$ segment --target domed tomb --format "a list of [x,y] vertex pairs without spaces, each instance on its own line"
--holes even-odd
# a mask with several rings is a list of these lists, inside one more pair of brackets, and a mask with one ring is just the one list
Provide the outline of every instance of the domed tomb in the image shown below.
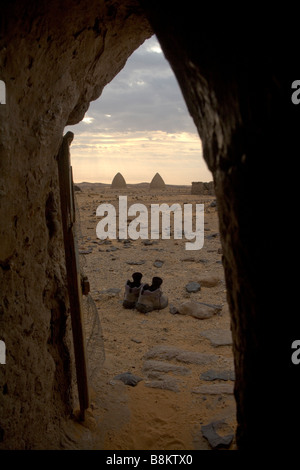
[[163,179],[162,178],[159,173],[156,173],[152,180],[150,184],[150,189],[165,189],[165,183]]
[[127,187],[126,182],[124,178],[120,172],[118,172],[113,179],[111,184],[111,188],[114,189],[122,189]]

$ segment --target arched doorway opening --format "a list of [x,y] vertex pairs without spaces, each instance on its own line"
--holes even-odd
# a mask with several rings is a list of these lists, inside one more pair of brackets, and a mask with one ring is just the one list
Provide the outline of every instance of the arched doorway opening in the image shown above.
[[[151,37],[128,60],[126,66],[104,91],[97,102],[92,103],[81,124],[66,128],[76,134],[70,150],[80,218],[79,252],[85,257],[85,272],[88,276],[103,330],[105,359],[96,388],[105,404],[105,413],[97,403],[97,409],[103,420],[101,426],[105,431],[102,444],[105,449],[121,448],[126,449],[194,449],[211,448],[204,436],[206,426],[218,425],[220,432],[231,436],[226,446],[232,445],[235,425],[235,409],[233,393],[234,373],[231,346],[230,324],[222,262],[222,253],[218,229],[217,210],[213,190],[206,190],[205,183],[211,181],[212,177],[201,155],[201,143],[194,124],[189,116],[173,73],[164,58],[156,37]],[[185,251],[185,239],[151,240],[151,236],[144,240],[96,240],[96,210],[99,204],[112,204],[117,208],[120,195],[128,197],[128,205],[139,203],[150,209],[151,204],[193,204],[203,204],[205,224],[204,244],[201,250]],[[167,308],[144,315],[134,309],[130,311],[122,307],[125,283],[136,270],[143,274],[143,282],[151,283],[153,276],[160,276],[163,280],[162,289],[169,301]],[[149,184],[156,171],[163,175],[166,185],[164,189],[151,190]],[[139,380],[133,388],[115,378],[128,371]],[[126,181],[126,188],[112,189],[111,181],[117,172],[121,172]],[[191,182],[196,179],[202,182],[202,193],[192,195]],[[116,408],[119,417],[116,426]]]

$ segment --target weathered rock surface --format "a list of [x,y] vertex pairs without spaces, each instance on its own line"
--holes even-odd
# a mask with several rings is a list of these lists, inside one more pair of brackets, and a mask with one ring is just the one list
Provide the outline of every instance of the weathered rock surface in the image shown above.
[[234,436],[234,432],[224,435],[219,435],[220,432],[228,431],[233,430],[223,421],[216,421],[210,423],[206,425],[201,426],[201,430],[203,435],[208,441],[210,445],[214,450],[222,448],[228,448],[231,444],[233,440]]
[[152,388],[158,388],[164,390],[169,390],[175,392],[179,392],[179,390],[180,390],[178,381],[174,378],[170,377],[161,377],[157,380],[147,381],[145,382],[145,386]]
[[228,381],[229,380],[234,381],[235,379],[235,374],[234,370],[219,370],[211,369],[205,372],[204,372],[200,375],[200,379],[203,380],[209,381],[220,380]]
[[229,394],[233,394],[234,392],[234,386],[231,384],[225,384],[213,383],[215,384],[207,385],[202,385],[193,389],[192,388],[192,393],[199,394],[216,395]]
[[186,291],[189,293],[193,293],[198,292],[201,288],[201,287],[200,283],[194,281],[190,281],[186,286]]
[[232,334],[230,330],[216,329],[210,329],[206,330],[202,330],[200,334],[210,340],[212,345],[216,347],[219,346],[231,345],[232,343]]
[[143,380],[142,378],[135,375],[130,372],[124,372],[126,373],[122,373],[114,377],[115,380],[120,380],[126,385],[133,386],[133,387],[137,385],[139,382]]
[[176,392],[179,392],[180,388],[180,382],[177,378],[167,375],[169,373],[179,376],[180,375],[184,376],[190,374],[191,370],[185,367],[174,364],[168,362],[155,360],[146,360],[143,366],[143,372],[148,380],[144,381],[146,386],[152,388],[158,388],[164,390],[168,390]]
[[164,262],[164,261],[161,260],[157,260],[153,263],[154,267],[161,268],[163,266]]
[[[0,259],[1,305],[0,332],[7,345],[7,366],[0,371],[1,401],[4,413],[1,417],[2,440],[0,447],[18,449],[59,448],[61,423],[69,417],[75,404],[76,390],[72,388],[73,352],[62,233],[59,188],[56,156],[60,147],[65,126],[77,123],[83,118],[91,101],[99,97],[105,85],[121,70],[130,54],[153,32],[137,1],[55,1],[46,3],[35,1],[29,3],[17,0],[1,6],[0,60],[1,79],[5,82],[7,93],[6,105],[0,105],[0,221]],[[6,394],[1,394],[5,384]]]
[[[290,287],[290,279],[274,295],[266,286],[266,278],[270,286],[278,286],[278,270],[273,258],[278,246],[282,246],[282,233],[276,232],[276,221],[279,210],[284,214],[287,209],[283,201],[267,208],[261,202],[277,192],[277,181],[283,178],[282,167],[272,164],[283,155],[294,155],[299,146],[295,106],[286,105],[292,100],[283,92],[291,86],[294,62],[292,58],[296,53],[296,15],[292,28],[288,5],[274,13],[270,22],[267,12],[258,17],[254,9],[250,21],[236,21],[226,8],[216,16],[210,7],[205,23],[199,29],[199,18],[194,8],[185,9],[179,2],[173,5],[142,0],[166,56],[173,68],[201,138],[206,162],[213,173],[222,242],[222,260],[225,272],[233,332],[233,349],[236,361],[238,382],[236,392],[239,424],[237,434],[237,442],[240,449],[264,448],[273,444],[273,435],[266,436],[265,428],[257,425],[263,415],[270,428],[279,428],[278,416],[269,400],[272,395],[277,403],[283,403],[283,394],[287,403],[291,403],[291,415],[298,406],[296,374],[288,374],[290,386],[274,388],[273,379],[277,374],[279,362],[285,371],[286,345],[300,327],[297,315],[291,313],[287,322],[281,321],[279,301],[284,310],[292,312],[297,300],[297,280]],[[286,339],[275,346],[275,354],[266,371],[264,358],[274,347],[274,337]],[[288,413],[282,412],[280,416],[282,430],[289,427]],[[288,25],[285,37],[278,37],[277,30],[282,21]],[[257,77],[257,67],[262,68],[266,78],[265,87]],[[284,178],[290,178],[292,162],[290,158],[284,170]],[[189,33],[180,38],[176,33],[189,23]],[[297,197],[297,171],[293,177],[293,198]],[[300,438],[296,426],[285,441],[288,447],[291,435]],[[293,248],[288,249],[285,260],[291,259],[295,253]],[[285,307],[287,291],[294,293],[289,298],[289,308]],[[273,234],[262,242],[262,233]],[[284,262],[284,271],[288,272],[288,264]],[[255,23],[255,35],[250,34]],[[276,310],[279,316],[274,320]],[[285,54],[290,50],[289,59]]]
[[198,283],[203,287],[207,287],[209,288],[217,286],[221,281],[222,280],[221,277],[214,275],[204,275],[198,278]]
[[182,315],[189,315],[199,319],[206,319],[211,317],[219,312],[223,308],[220,306],[216,306],[203,303],[194,301],[187,301],[183,303],[177,308],[178,313]]
[[170,372],[176,375],[187,375],[191,372],[189,368],[162,361],[148,360],[144,362],[143,368],[143,372],[149,377],[155,373],[168,373]]
[[218,360],[218,356],[212,354],[202,353],[191,351],[182,350],[172,346],[159,345],[154,347],[144,355],[144,359],[149,359],[170,360],[175,360],[179,362],[195,364],[207,364],[216,362]]

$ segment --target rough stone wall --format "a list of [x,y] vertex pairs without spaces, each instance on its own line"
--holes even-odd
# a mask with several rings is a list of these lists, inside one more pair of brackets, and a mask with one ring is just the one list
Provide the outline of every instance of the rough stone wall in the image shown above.
[[203,195],[214,195],[214,183],[212,182],[192,182],[191,194],[193,194],[198,195],[196,194]]
[[[204,157],[213,175],[220,222],[220,231],[223,248],[223,258],[231,316],[236,374],[235,390],[238,423],[237,442],[240,449],[270,449],[274,444],[274,433],[279,432],[278,441],[281,449],[285,449],[299,438],[295,415],[299,418],[299,406],[297,398],[297,371],[290,360],[292,339],[299,333],[298,315],[293,313],[297,290],[296,281],[283,274],[289,272],[279,252],[293,259],[297,256],[279,226],[283,222],[280,215],[296,217],[283,201],[278,194],[277,184],[279,180],[293,178],[288,164],[284,166],[283,159],[291,163],[298,152],[299,112],[291,102],[291,84],[298,73],[295,59],[298,27],[295,14],[283,6],[264,12],[253,3],[234,8],[217,6],[189,4],[184,8],[180,2],[141,0],[165,54],[174,71],[202,141]],[[278,33],[283,24],[287,24],[285,37]]]
[[73,410],[70,365],[72,352],[69,322],[69,308],[66,283],[56,156],[61,143],[64,126],[81,121],[91,101],[99,96],[103,88],[124,65],[128,57],[152,32],[136,1],[77,1],[25,2],[16,0],[1,8],[0,57],[0,77],[6,84],[7,94],[6,105],[0,106],[0,238],[0,283],[1,287],[0,310],[0,334],[6,345],[6,365],[0,368],[0,401],[1,412],[0,447],[5,449],[58,448],[60,444],[60,424]]

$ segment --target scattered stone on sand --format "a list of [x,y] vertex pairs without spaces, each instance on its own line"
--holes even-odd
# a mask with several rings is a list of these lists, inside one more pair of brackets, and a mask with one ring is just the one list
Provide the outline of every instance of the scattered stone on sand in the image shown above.
[[186,287],[186,291],[190,293],[194,293],[199,291],[201,289],[201,285],[197,282],[191,281],[193,282],[189,282],[185,287]]
[[88,248],[90,249],[83,249],[79,250],[79,254],[88,254],[92,253],[92,248]]
[[211,344],[215,347],[222,346],[231,345],[232,343],[232,334],[230,330],[218,329],[209,329],[201,332],[200,334],[210,340]]
[[191,390],[192,393],[199,394],[212,395],[233,394],[234,392],[234,388],[233,384],[227,384],[212,383],[214,384],[206,385],[202,385]]
[[191,373],[191,370],[186,367],[177,365],[162,361],[152,360],[146,360],[143,367],[143,372],[150,378],[151,378],[151,374],[153,374],[153,372],[165,373],[171,372],[177,375],[187,375]]
[[235,374],[234,370],[219,370],[211,369],[205,372],[204,372],[200,375],[200,379],[202,380],[211,381],[218,380],[229,381],[227,380],[234,381],[235,379]]
[[143,379],[139,377],[134,375],[130,372],[125,372],[114,377],[115,380],[120,380],[126,385],[132,386],[136,386],[139,382],[143,380]]
[[108,252],[113,252],[118,250],[118,248],[113,246],[111,247],[106,249],[105,251]]
[[169,312],[172,314],[177,314],[178,312],[178,311],[177,307],[172,304],[170,304],[169,307]]
[[98,241],[96,242],[100,245],[111,245],[112,243],[112,241],[110,240],[105,239],[105,240]]
[[163,266],[164,262],[165,261],[160,260],[156,260],[153,264],[155,267],[160,268]]
[[220,312],[223,306],[212,305],[195,301],[189,301],[183,302],[178,308],[178,313],[182,315],[188,315],[200,319],[207,319]]
[[[201,431],[203,435],[208,441],[213,450],[230,447],[234,437],[234,434],[232,429],[224,420],[212,422],[206,425],[201,426]],[[227,432],[229,431],[231,433],[224,435],[220,435],[219,432],[224,433],[224,431]]]
[[167,390],[175,392],[179,392],[179,390],[178,381],[174,378],[166,376],[165,375],[162,379],[154,380],[145,382],[145,386],[152,388],[158,388],[163,390]]
[[191,351],[182,350],[172,346],[161,345],[157,345],[151,349],[144,355],[144,359],[149,359],[170,360],[174,359],[179,362],[197,364],[207,364],[216,362],[218,360],[219,356],[211,354]]

